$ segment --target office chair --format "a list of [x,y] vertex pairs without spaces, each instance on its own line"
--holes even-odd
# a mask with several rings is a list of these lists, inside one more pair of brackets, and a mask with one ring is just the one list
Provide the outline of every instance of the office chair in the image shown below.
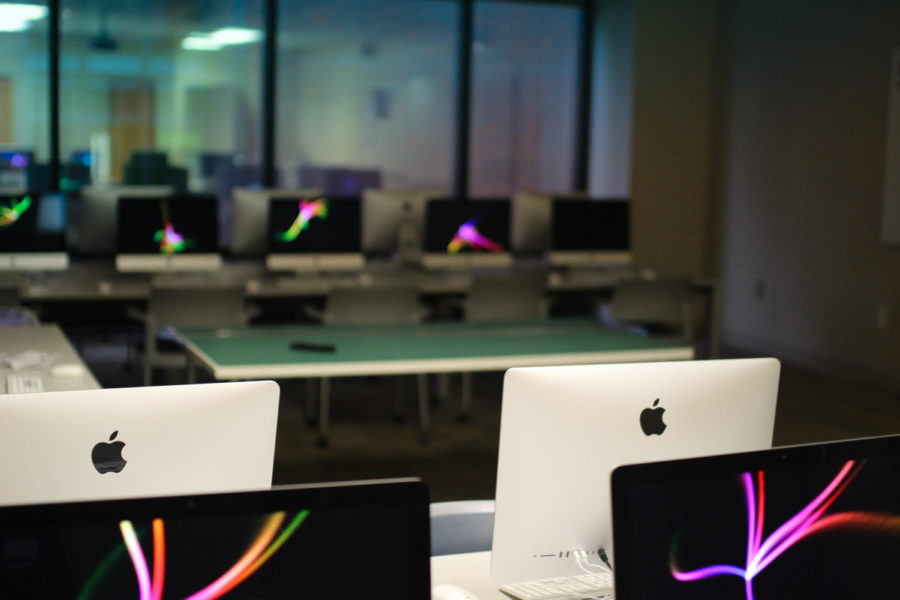
[[430,504],[431,550],[431,556],[437,556],[491,550],[495,504],[494,500],[465,500],[463,501],[437,502]]
[[610,302],[602,313],[602,319],[609,325],[628,328],[644,335],[667,338],[687,344],[693,343],[693,306],[690,280],[684,278],[664,278],[660,279],[645,279],[623,280],[616,285]]
[[144,324],[144,386],[152,385],[153,368],[185,368],[186,359],[177,337],[176,328],[203,327],[238,327],[246,325],[254,313],[245,305],[244,288],[242,284],[223,284],[222,283],[174,287],[151,285],[145,313],[129,308],[128,315]]
[[[474,276],[463,302],[464,319],[469,322],[514,321],[532,321],[546,318],[549,313],[549,302],[545,294],[547,275],[546,271],[542,269],[530,272],[499,276]],[[460,420],[465,421],[471,413],[472,381],[472,372],[463,372],[462,380]]]
[[[393,286],[381,288],[341,287],[333,289],[329,292],[324,311],[318,313],[307,308],[304,312],[318,318],[324,325],[365,325],[410,324],[421,322],[427,314],[426,310],[419,302],[418,288],[411,286]],[[318,428],[318,446],[328,446],[329,409],[330,405],[330,377],[320,377]],[[417,374],[419,430],[420,439],[423,443],[427,441],[430,422],[426,374]],[[401,420],[399,384],[394,401],[394,412],[395,420]]]

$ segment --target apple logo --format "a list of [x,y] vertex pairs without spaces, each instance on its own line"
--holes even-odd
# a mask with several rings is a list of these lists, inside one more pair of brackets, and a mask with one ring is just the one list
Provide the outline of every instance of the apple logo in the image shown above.
[[109,443],[105,442],[97,443],[93,448],[91,457],[94,467],[100,474],[104,474],[108,472],[117,473],[122,471],[127,461],[122,457],[122,453],[125,443],[121,441],[114,441],[119,431],[114,431],[109,438]]
[[[653,435],[661,435],[667,427],[663,420],[663,414],[666,410],[662,407],[657,408],[645,408],[640,415],[640,424],[644,434],[648,436]],[[659,404],[659,397],[654,402],[652,406],[655,407]]]

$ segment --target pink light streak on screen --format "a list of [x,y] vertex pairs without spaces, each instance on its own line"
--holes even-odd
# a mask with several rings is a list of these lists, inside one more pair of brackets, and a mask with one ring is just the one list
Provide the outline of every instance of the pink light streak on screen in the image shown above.
[[477,224],[478,218],[476,217],[461,225],[447,247],[448,253],[457,253],[467,245],[471,246],[474,250],[479,251],[483,249],[492,252],[502,252],[504,249],[502,245],[491,240],[480,233],[477,229]]
[[754,600],[752,580],[763,570],[789,548],[802,539],[814,533],[837,527],[847,526],[862,527],[870,529],[900,531],[900,517],[866,512],[844,512],[822,518],[823,514],[844,491],[863,467],[855,461],[848,461],[826,487],[807,505],[778,528],[763,542],[765,496],[764,473],[758,471],[755,484],[751,473],[744,473],[741,477],[747,509],[747,554],[745,567],[721,564],[683,572],[677,567],[673,555],[670,566],[670,572],[677,581],[695,581],[715,576],[730,575],[741,577],[745,582],[745,593],[747,600]]
[[[287,540],[302,523],[310,512],[305,510],[297,514],[283,531],[278,532],[285,520],[287,513],[281,512],[273,513],[267,517],[256,537],[242,556],[222,575],[210,584],[190,596],[185,600],[214,600],[228,593],[262,566]],[[152,523],[154,551],[154,566],[152,578],[137,535],[131,522],[127,520],[120,522],[120,529],[135,571],[138,582],[139,600],[161,600],[163,595],[165,566],[165,546],[164,523],[162,519],[155,519]]]
[[284,232],[276,234],[276,237],[283,242],[292,242],[308,227],[311,220],[317,217],[323,219],[327,217],[328,213],[327,206],[324,199],[312,200],[303,199],[299,201],[298,215],[288,230]]

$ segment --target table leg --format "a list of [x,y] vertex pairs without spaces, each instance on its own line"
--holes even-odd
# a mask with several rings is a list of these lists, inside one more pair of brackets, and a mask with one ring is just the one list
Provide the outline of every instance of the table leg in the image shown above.
[[197,379],[197,369],[196,360],[192,353],[186,350],[186,373],[187,383],[190,384],[196,383]]
[[708,311],[709,311],[709,338],[708,340],[709,348],[708,352],[709,358],[714,359],[719,357],[720,332],[721,323],[720,288],[718,280],[710,284]]
[[461,405],[459,417],[459,422],[466,422],[470,418],[472,399],[472,378],[473,376],[471,372],[465,372],[460,376],[462,377],[461,386]]
[[392,418],[395,423],[400,424],[405,421],[404,414],[405,387],[404,383],[405,377],[404,375],[394,376],[394,389],[392,413]]
[[305,384],[306,388],[304,398],[304,417],[307,424],[310,428],[316,426],[316,411],[315,407],[316,381],[314,378],[307,378]]
[[430,432],[430,408],[428,395],[427,374],[421,373],[417,375],[418,392],[419,414],[419,438],[421,443],[428,443]]
[[318,440],[317,444],[322,447],[328,446],[329,442],[328,432],[329,426],[330,381],[330,378],[322,377],[320,383],[320,395],[319,418]]

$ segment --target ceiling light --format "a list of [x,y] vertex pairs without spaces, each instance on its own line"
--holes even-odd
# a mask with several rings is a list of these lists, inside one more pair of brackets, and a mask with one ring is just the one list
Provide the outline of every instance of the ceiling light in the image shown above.
[[16,3],[0,3],[0,23],[4,23],[3,27],[8,25],[7,21],[17,22],[20,21],[28,21],[39,20],[46,17],[48,13],[48,7],[30,4]]
[[221,49],[223,45],[222,43],[212,39],[208,34],[193,33],[184,38],[181,45],[182,49],[188,50],[211,51],[217,51]]
[[0,32],[18,32],[27,30],[30,26],[30,22],[23,20],[7,20],[0,17]]
[[251,43],[261,40],[262,35],[259,30],[234,27],[230,27],[217,30],[208,35],[210,38],[221,44],[233,45]]

